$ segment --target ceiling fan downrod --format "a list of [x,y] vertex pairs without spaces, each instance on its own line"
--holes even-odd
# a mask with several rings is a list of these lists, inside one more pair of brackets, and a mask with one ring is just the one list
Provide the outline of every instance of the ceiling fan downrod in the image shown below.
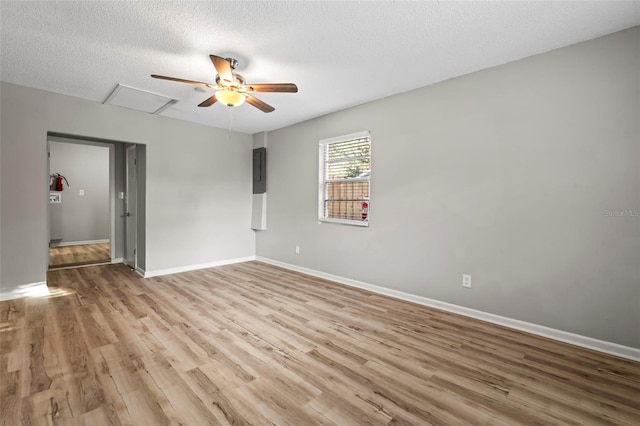
[[235,70],[238,65],[238,61],[236,59],[232,58],[224,58],[229,62],[231,69]]

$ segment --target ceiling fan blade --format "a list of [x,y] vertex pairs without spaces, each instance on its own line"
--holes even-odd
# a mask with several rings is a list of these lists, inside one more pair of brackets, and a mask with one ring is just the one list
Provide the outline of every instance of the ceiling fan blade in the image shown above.
[[198,105],[198,107],[208,107],[214,104],[217,100],[215,93],[214,95],[213,95]]
[[230,84],[234,83],[233,75],[230,63],[227,59],[214,55],[210,55],[210,58],[216,70],[222,81],[226,83]]
[[275,110],[275,108],[264,102],[252,96],[253,95],[246,94],[246,102],[266,113],[269,113]]
[[296,85],[292,83],[276,83],[274,84],[247,84],[244,88],[245,91],[250,92],[282,92],[295,93],[299,91]]
[[218,85],[201,82],[170,77],[152,74],[151,77],[158,79],[168,80],[171,81],[189,84],[195,85],[207,88],[217,88],[217,86]]

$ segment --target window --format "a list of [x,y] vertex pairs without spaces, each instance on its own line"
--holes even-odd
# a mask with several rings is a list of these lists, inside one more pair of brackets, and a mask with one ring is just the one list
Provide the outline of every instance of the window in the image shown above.
[[371,140],[370,133],[366,131],[319,141],[319,217],[320,221],[333,222],[362,226],[368,226],[369,220],[371,163]]

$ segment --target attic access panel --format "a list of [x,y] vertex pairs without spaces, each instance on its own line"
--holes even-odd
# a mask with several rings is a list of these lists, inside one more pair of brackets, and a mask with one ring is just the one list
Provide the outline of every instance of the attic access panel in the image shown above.
[[179,100],[162,95],[120,84],[116,86],[103,103],[124,107],[153,114],[158,114],[179,101]]

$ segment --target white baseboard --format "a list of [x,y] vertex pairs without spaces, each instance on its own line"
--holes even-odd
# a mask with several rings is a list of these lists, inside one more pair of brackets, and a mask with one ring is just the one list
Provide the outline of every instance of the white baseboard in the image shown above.
[[534,334],[586,348],[640,362],[640,349],[609,342],[543,326],[485,312],[449,303],[386,288],[355,280],[334,275],[267,258],[256,256],[256,260],[262,262],[309,275],[325,279],[403,300],[412,302],[485,321]]
[[139,267],[139,266],[134,268],[133,266],[128,264],[124,259],[120,262],[128,267],[137,274],[142,277],[145,278],[145,270]]
[[237,258],[200,264],[191,265],[180,267],[149,271],[144,271],[144,278],[148,278],[152,277],[172,274],[191,271],[200,269],[204,269],[209,268],[231,264],[252,261],[256,259],[255,256],[246,256],[248,257]]
[[10,300],[27,297],[41,297],[49,295],[49,291],[46,282],[38,282],[36,283],[32,283],[19,286],[19,287],[8,292],[0,292],[0,301]]
[[99,240],[75,241],[66,242],[62,242],[58,244],[55,245],[55,247],[63,247],[70,246],[83,245],[92,244],[109,243],[111,239],[101,239]]
[[122,258],[115,258],[111,260],[112,265],[113,264],[124,263],[124,259]]

